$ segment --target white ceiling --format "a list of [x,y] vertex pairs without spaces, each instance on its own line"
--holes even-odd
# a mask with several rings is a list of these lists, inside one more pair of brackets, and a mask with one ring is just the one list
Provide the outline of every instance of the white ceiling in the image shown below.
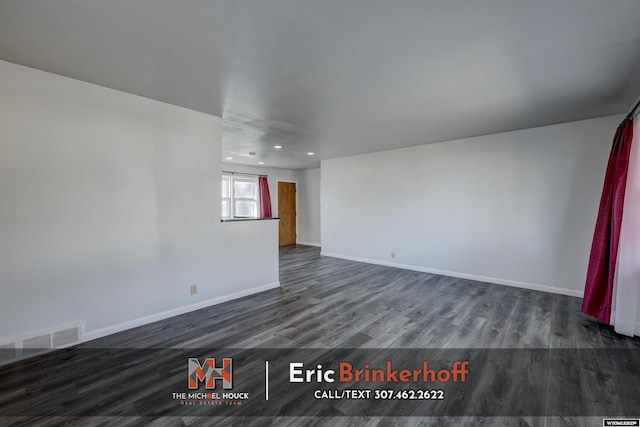
[[223,117],[223,159],[230,155],[234,162],[297,169],[318,166],[318,160],[626,112],[640,91],[640,1],[634,0],[265,0],[0,0],[0,58],[5,60]]

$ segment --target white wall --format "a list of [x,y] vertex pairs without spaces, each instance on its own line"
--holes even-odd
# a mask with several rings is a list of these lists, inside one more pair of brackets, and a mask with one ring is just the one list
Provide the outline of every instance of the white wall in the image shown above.
[[[337,159],[322,161],[322,247],[325,254],[405,267],[463,277],[582,296],[590,247],[612,137],[622,115],[582,121]],[[389,256],[395,251],[395,260]]]
[[320,211],[320,190],[321,168],[301,171],[302,180],[298,203],[300,212],[303,214],[299,216],[299,242],[301,243],[320,246],[321,236],[320,232],[321,226]]
[[[89,338],[278,285],[277,221],[231,224],[220,223],[221,124],[219,118],[17,65],[0,61],[0,340],[81,321]],[[191,297],[188,285],[197,284],[200,292]]]

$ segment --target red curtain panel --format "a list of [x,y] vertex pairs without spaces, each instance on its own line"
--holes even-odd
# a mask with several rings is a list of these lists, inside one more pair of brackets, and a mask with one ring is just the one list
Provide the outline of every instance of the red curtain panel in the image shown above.
[[260,218],[271,218],[272,216],[271,200],[270,195],[267,177],[261,176],[258,179],[259,198],[260,204]]
[[582,310],[583,312],[610,325],[611,310],[615,271],[623,212],[626,185],[633,131],[633,122],[632,118],[627,118],[617,128],[607,167],[601,199],[594,234],[588,268]]

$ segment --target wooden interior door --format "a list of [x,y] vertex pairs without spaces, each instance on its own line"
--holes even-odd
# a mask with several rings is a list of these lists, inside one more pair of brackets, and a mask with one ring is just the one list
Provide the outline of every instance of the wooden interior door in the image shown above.
[[279,246],[283,246],[287,245],[296,244],[296,184],[288,182],[278,182],[278,216],[280,217],[279,228]]

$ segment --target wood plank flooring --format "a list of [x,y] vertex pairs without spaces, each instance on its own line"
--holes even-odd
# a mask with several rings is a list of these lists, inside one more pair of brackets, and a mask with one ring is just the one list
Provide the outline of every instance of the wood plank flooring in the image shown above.
[[[319,248],[295,245],[280,248],[280,288],[147,325],[82,344],[79,349],[256,348],[286,348],[467,349],[627,349],[640,351],[640,339],[617,335],[610,328],[580,313],[581,300],[577,298],[349,261],[319,256]],[[218,418],[184,417],[147,418],[136,416],[135,408],[123,408],[122,417],[46,417],[40,418],[0,417],[0,425],[137,425],[141,424],[178,425],[402,425],[602,425],[601,417],[487,417],[411,418],[357,417],[334,417]],[[17,397],[35,405],[47,396],[29,395],[27,385],[15,382],[6,367],[0,367],[0,406],[14,404]],[[75,392],[78,383],[51,386],[47,393]],[[548,394],[563,403],[562,390],[551,387]],[[615,366],[637,374],[638,366]],[[628,387],[640,394],[640,384],[630,383]],[[104,404],[118,404],[108,401],[108,392]]]
[[337,347],[398,348],[640,348],[640,339],[621,336],[614,333],[611,327],[600,323],[582,314],[580,310],[581,302],[578,298],[368,264],[320,256],[319,248],[296,245],[281,248],[280,276],[281,288],[272,290],[130,330],[84,344],[88,347],[103,348],[180,348],[213,346],[242,348],[259,347],[267,348],[284,347],[330,348]]

